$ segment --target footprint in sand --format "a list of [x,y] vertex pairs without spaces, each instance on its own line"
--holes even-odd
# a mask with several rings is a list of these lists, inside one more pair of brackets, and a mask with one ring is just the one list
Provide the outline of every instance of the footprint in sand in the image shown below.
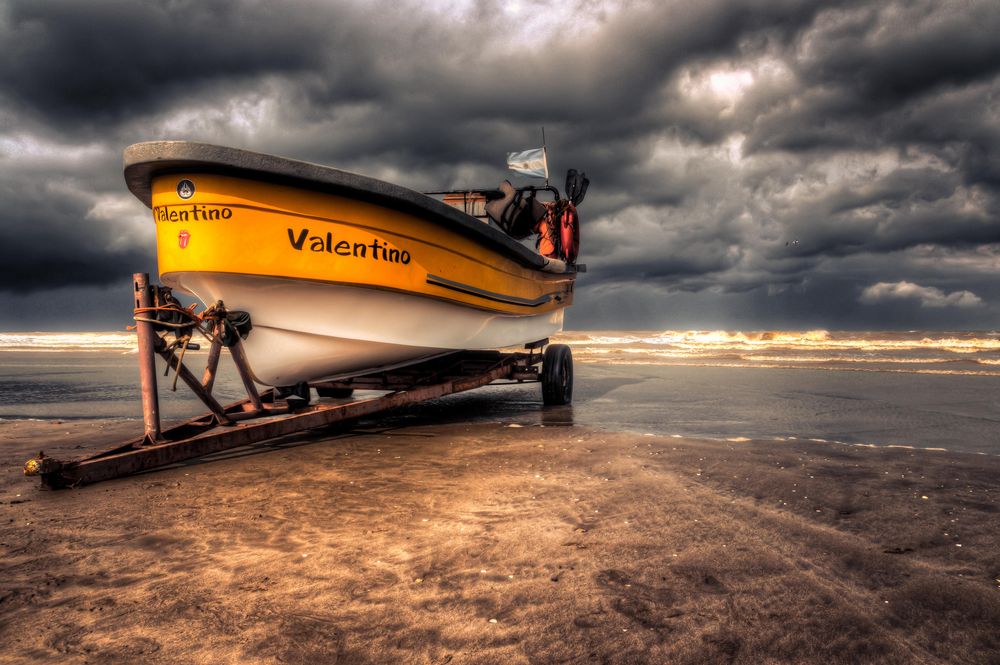
[[684,611],[674,607],[675,595],[671,589],[663,587],[656,587],[633,581],[625,571],[609,569],[598,573],[594,578],[597,584],[615,593],[616,597],[612,601],[612,609],[645,627],[656,628],[664,628],[669,626],[669,620],[683,615]]

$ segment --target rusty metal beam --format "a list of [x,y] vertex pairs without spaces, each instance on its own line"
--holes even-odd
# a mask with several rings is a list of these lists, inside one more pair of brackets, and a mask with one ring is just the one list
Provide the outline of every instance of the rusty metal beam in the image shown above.
[[243,345],[242,340],[237,337],[236,343],[229,347],[230,353],[238,370],[239,374],[254,410],[259,411],[263,410],[263,406],[255,384],[250,372],[248,360]]
[[393,370],[376,372],[335,381],[310,382],[311,387],[335,390],[363,389],[386,390],[417,386],[457,378],[488,371],[502,363],[513,363],[517,365],[516,371],[529,372],[537,372],[532,366],[541,362],[543,356],[521,353],[504,353],[497,351],[461,351],[430,359],[419,364]]
[[212,393],[217,372],[219,360],[221,355],[222,343],[218,324],[217,323],[212,332],[213,336],[205,369],[202,380],[202,386],[208,394]]
[[[161,435],[164,442],[177,442],[195,437],[218,427],[218,419],[211,413],[197,416],[167,428],[162,431]],[[225,407],[225,414],[232,420],[237,420],[274,415],[281,415],[289,412],[286,405],[265,405],[266,412],[263,416],[247,411],[251,406],[247,398],[230,404]],[[145,438],[140,436],[79,461],[90,461],[129,451],[135,450],[144,445]],[[271,394],[269,390],[264,397],[270,399]]]

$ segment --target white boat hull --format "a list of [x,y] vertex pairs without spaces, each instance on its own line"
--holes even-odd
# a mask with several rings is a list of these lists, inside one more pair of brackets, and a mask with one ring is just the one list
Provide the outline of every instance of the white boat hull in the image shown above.
[[245,310],[251,314],[253,328],[244,343],[254,378],[264,385],[287,386],[300,382],[341,378],[368,371],[398,367],[455,350],[500,348],[544,339],[562,329],[563,309],[532,315],[506,315],[421,296],[384,290],[280,278],[220,273],[163,273],[162,282],[178,290],[192,294],[208,306],[221,300],[229,310]]

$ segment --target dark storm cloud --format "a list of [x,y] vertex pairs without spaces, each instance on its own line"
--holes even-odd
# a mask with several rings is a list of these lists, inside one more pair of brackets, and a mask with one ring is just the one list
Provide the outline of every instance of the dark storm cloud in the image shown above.
[[802,55],[798,69],[805,79],[850,90],[858,101],[865,100],[871,105],[897,106],[902,100],[948,85],[961,85],[993,74],[1000,70],[1000,41],[994,38],[1000,26],[1000,14],[987,2],[946,2],[926,1],[909,3],[880,3],[841,13],[833,13],[816,25],[814,30],[800,47]]
[[488,133],[462,152],[446,150],[451,143],[434,142],[452,126],[500,120],[514,126],[542,121],[578,124],[588,132],[611,120],[615,139],[676,67],[693,58],[730,53],[742,38],[761,32],[791,36],[819,11],[811,2],[718,0],[665,10],[657,3],[619,14],[600,31],[578,41],[568,35],[531,48],[504,48],[519,24],[504,16],[502,3],[481,3],[472,22],[455,22],[415,8],[376,3],[369,9],[315,2],[283,4],[229,1],[206,2],[134,3],[122,0],[87,3],[20,1],[7,3],[2,34],[6,55],[0,68],[0,84],[13,105],[44,116],[67,132],[186,103],[215,106],[236,90],[249,90],[269,75],[288,81],[288,120],[328,120],[347,104],[380,103],[385,118],[351,146],[380,152],[402,147],[404,156],[431,154],[421,148],[436,148],[446,158],[495,157],[497,147]]
[[[1000,69],[1000,41],[994,38],[1000,28],[1000,13],[995,2],[947,2],[884,3],[827,12],[819,16],[813,26],[786,48],[784,58],[798,80],[799,90],[768,111],[756,117],[748,148],[808,150],[821,146],[866,147],[879,144],[900,145],[910,140],[935,144],[973,138],[992,124],[987,102],[996,95],[996,76]],[[964,98],[956,113],[947,113],[948,99]],[[966,87],[985,86],[968,97],[963,94]]]
[[279,3],[209,2],[173,2],[141,3],[118,0],[98,0],[84,3],[71,0],[45,1],[25,0],[6,3],[0,35],[5,57],[0,61],[0,87],[12,103],[30,113],[40,114],[56,125],[65,124],[69,133],[119,120],[128,114],[144,113],[180,98],[202,95],[203,103],[210,105],[218,101],[206,84],[228,86],[250,83],[261,74],[304,71],[318,66],[326,39],[341,37],[335,27],[306,10],[286,12]]
[[[968,246],[1000,242],[1000,225],[996,224],[995,206],[984,202],[970,207],[969,196],[958,192],[958,174],[932,170],[899,168],[883,178],[852,187],[831,187],[821,198],[801,200],[786,216],[787,237],[796,239],[794,245],[774,248],[771,253],[804,256],[820,254],[845,255],[861,250],[886,253],[926,244]],[[814,224],[817,217],[827,220],[824,225]]]
[[47,173],[44,177],[12,178],[10,173],[0,184],[0,200],[4,201],[0,213],[0,291],[27,293],[69,285],[100,285],[118,281],[132,272],[149,269],[154,263],[151,228],[145,233],[123,223],[114,204],[109,211],[94,193],[83,189],[69,176]]
[[[669,304],[690,321],[787,322],[788,326],[883,322],[882,327],[944,323],[949,309],[962,309],[955,321],[995,325],[1000,299],[988,276],[1000,246],[1000,5],[974,0],[803,3],[790,0],[712,0],[696,3],[635,2],[519,3],[456,0],[420,4],[171,0],[157,3],[0,0],[0,170],[4,208],[0,216],[0,291],[115,282],[152,259],[149,213],[123,190],[118,154],[127,143],[157,138],[191,138],[331,164],[422,189],[491,185],[504,178],[503,153],[536,145],[545,125],[557,186],[566,167],[584,168],[594,183],[583,207],[585,275],[570,324],[615,327],[621,313],[660,327],[660,305]],[[921,309],[916,293],[935,298],[945,306]]]

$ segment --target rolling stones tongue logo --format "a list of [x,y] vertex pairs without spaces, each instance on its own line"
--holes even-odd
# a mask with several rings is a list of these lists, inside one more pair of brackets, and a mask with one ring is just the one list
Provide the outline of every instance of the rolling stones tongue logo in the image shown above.
[[178,235],[178,243],[180,248],[183,249],[187,247],[190,237],[190,233],[185,230],[181,230]]

